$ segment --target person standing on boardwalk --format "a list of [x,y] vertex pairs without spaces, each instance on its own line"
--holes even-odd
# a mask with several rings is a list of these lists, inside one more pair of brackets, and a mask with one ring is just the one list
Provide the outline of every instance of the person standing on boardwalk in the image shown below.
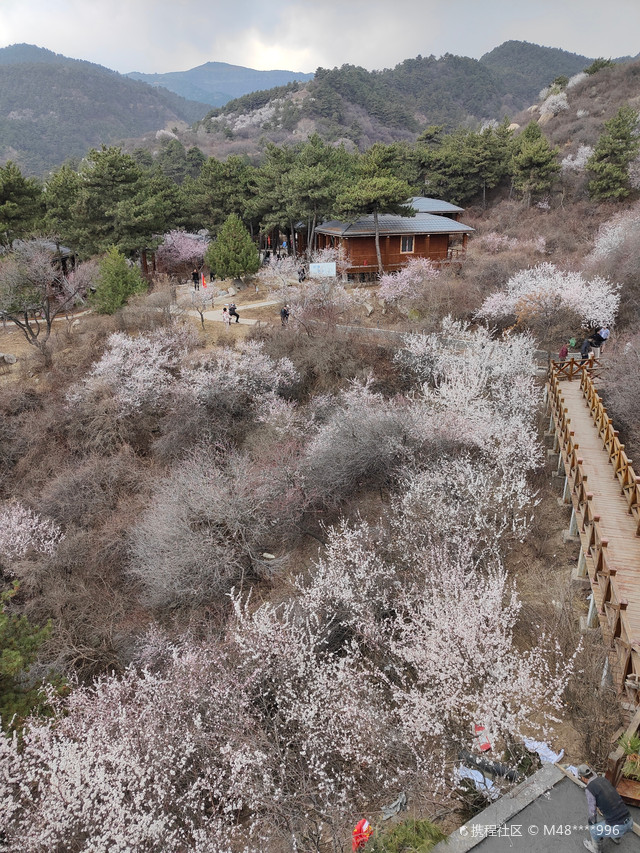
[[195,267],[192,273],[192,279],[194,287],[196,291],[200,289],[200,276],[196,268]]
[[228,329],[230,325],[230,317],[228,309],[228,306],[225,305],[223,308],[222,315],[223,321],[225,324]]
[[[604,849],[604,839],[610,838],[615,844],[619,843],[622,836],[633,829],[633,819],[628,808],[612,784],[606,778],[598,777],[588,765],[582,763],[578,768],[578,775],[580,779],[586,786],[585,792],[587,801],[589,829],[591,838],[584,840],[584,847],[592,853],[601,853]],[[598,810],[602,815],[602,819],[598,819]]]
[[567,344],[563,344],[559,352],[559,356],[558,357],[560,362],[564,362],[566,359],[568,355],[568,346]]
[[238,313],[237,312],[236,308],[236,304],[232,302],[229,306],[229,315],[230,317],[235,316],[236,319],[235,322],[238,323],[240,318]]

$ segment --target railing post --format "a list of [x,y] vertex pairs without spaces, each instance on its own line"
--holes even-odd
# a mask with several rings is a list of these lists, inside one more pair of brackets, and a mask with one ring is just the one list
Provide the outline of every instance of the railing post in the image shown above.
[[577,576],[581,578],[587,577],[588,575],[586,559],[582,545],[581,544],[580,551],[578,560],[577,571]]

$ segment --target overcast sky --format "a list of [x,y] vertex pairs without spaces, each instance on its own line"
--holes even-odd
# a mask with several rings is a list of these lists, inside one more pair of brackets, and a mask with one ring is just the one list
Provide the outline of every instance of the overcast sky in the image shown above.
[[640,53],[640,0],[421,0],[215,0],[0,0],[0,47],[23,42],[46,48],[73,58],[89,60],[124,73],[131,71],[155,72],[182,71],[213,60],[264,70],[279,69],[312,72],[319,66],[329,68],[346,63],[364,66],[370,70],[388,68],[407,58],[450,53],[477,58],[507,40],[516,39],[559,48],[590,57],[612,58]]

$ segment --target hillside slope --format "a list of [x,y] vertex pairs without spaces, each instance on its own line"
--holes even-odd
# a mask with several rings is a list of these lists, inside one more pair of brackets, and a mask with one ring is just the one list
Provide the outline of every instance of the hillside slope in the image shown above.
[[14,160],[27,174],[41,174],[71,157],[83,157],[91,147],[113,143],[127,137],[134,137],[180,122],[191,123],[204,115],[208,106],[192,102],[164,89],[153,88],[95,64],[66,58],[47,50],[28,45],[14,45],[0,50],[0,161]]

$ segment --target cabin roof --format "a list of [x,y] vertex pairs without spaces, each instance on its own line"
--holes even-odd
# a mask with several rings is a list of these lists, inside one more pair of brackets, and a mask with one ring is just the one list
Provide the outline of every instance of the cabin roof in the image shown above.
[[408,200],[408,204],[420,213],[462,213],[464,209],[443,200],[433,198],[416,196]]
[[[474,231],[472,227],[443,216],[419,212],[413,217],[406,217],[381,213],[378,217],[379,232],[381,236],[412,234],[459,234],[470,233]],[[334,220],[323,223],[315,229],[319,233],[348,238],[355,236],[375,236],[375,227],[373,213],[362,217],[351,223]]]

